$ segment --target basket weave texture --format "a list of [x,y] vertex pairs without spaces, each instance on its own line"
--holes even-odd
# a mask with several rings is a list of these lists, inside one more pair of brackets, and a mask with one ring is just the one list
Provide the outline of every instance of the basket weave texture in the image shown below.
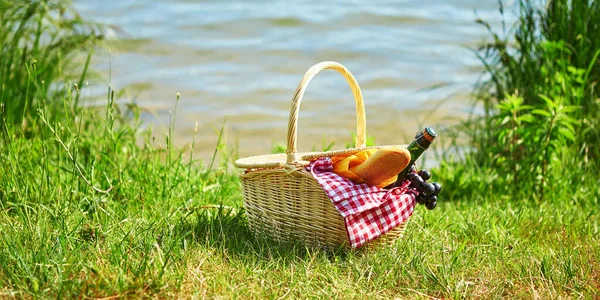
[[[244,204],[250,228],[258,234],[263,234],[280,241],[299,241],[308,246],[321,247],[348,247],[348,237],[344,220],[322,188],[306,168],[310,161],[318,158],[350,155],[367,149],[389,147],[385,146],[365,147],[366,129],[366,122],[364,104],[360,87],[351,73],[342,65],[336,62],[326,61],[312,66],[305,74],[298,86],[294,95],[289,118],[287,138],[287,154],[275,154],[256,156],[240,159],[235,162],[236,167],[247,169],[240,176],[243,192]],[[296,139],[299,107],[308,84],[317,73],[327,69],[333,69],[343,75],[351,87],[356,105],[356,135],[355,148],[323,152],[298,153]],[[405,222],[368,244],[369,248],[392,244],[403,235],[407,222]]]

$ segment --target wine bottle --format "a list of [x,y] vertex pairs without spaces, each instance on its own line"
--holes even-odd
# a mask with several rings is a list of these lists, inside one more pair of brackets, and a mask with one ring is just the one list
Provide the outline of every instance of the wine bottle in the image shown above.
[[393,185],[396,187],[401,186],[404,179],[410,169],[414,164],[414,163],[421,155],[431,144],[437,135],[436,131],[432,127],[427,127],[417,133],[414,140],[409,144],[407,148],[411,154],[411,159],[409,163],[398,175],[397,182]]

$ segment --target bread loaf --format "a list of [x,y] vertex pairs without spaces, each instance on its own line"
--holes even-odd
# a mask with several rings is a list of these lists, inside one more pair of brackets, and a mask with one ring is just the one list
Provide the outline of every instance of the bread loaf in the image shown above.
[[353,172],[369,184],[382,188],[396,181],[398,173],[400,173],[409,163],[411,159],[410,151],[403,147],[396,147],[392,148],[381,149],[376,152],[365,161],[350,170]]

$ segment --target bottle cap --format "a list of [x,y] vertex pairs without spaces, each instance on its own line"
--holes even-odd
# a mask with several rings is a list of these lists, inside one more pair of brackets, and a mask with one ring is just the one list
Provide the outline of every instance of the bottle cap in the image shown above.
[[432,142],[435,138],[437,135],[436,131],[434,129],[430,127],[426,127],[420,131],[415,135],[415,139],[420,139],[418,138],[425,137],[428,141]]
[[418,133],[417,134],[415,140],[416,144],[420,147],[424,149],[427,149],[431,144],[436,137],[437,135],[436,131],[432,128],[430,127],[426,127]]
[[431,142],[435,139],[437,135],[436,131],[432,128],[430,127],[426,127],[422,132],[424,137],[429,141]]

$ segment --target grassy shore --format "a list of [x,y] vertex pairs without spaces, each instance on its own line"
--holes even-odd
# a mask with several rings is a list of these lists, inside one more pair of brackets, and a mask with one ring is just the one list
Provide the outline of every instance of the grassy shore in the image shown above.
[[432,212],[419,207],[412,218],[405,238],[392,247],[373,252],[313,250],[297,245],[282,245],[251,234],[244,216],[239,182],[227,159],[222,166],[203,165],[193,159],[191,151],[170,148],[168,134],[162,142],[147,136],[144,144],[136,143],[135,111],[119,110],[110,99],[103,110],[67,107],[70,100],[66,97],[64,114],[50,120],[41,106],[36,138],[20,138],[20,130],[4,125],[0,150],[0,296],[40,296],[46,297],[171,296],[277,298],[281,296],[354,298],[427,297],[453,298],[472,297],[589,297],[600,293],[600,257],[598,188],[588,187],[566,199],[561,195],[543,202],[507,198],[490,191],[473,198],[447,198]]
[[[19,64],[1,65],[11,85],[3,85],[0,137],[0,298],[112,298],[116,297],[199,298],[452,298],[600,298],[600,193],[597,168],[591,162],[580,160],[559,142],[574,143],[557,135],[563,123],[549,127],[537,127],[535,133],[547,131],[554,141],[539,159],[519,160],[521,164],[508,164],[497,158],[520,154],[522,143],[490,154],[494,160],[489,162],[481,152],[464,153],[462,160],[449,156],[445,150],[459,145],[441,145],[435,152],[442,164],[432,172],[434,180],[445,184],[437,209],[429,211],[420,205],[411,219],[404,238],[391,247],[368,252],[363,251],[310,249],[298,244],[280,244],[250,232],[244,212],[238,173],[221,143],[214,148],[220,162],[196,160],[192,147],[172,148],[173,123],[165,135],[140,129],[140,110],[136,105],[117,101],[109,87],[104,107],[92,107],[86,96],[85,77],[87,65],[74,78],[60,72],[40,79],[38,70],[60,65],[60,61],[36,62],[35,69],[31,68],[34,55]],[[509,96],[489,118],[498,121],[514,113],[516,123],[525,114],[506,103],[518,104],[518,96]],[[26,98],[26,106],[5,109],[15,94]],[[523,132],[506,131],[499,136],[517,136]],[[460,135],[457,128],[439,134]],[[585,132],[581,136],[596,139],[595,133]],[[525,176],[527,166],[533,166],[530,178]],[[486,126],[472,121],[463,127],[473,126]],[[176,113],[178,98],[174,96],[173,109]],[[8,71],[25,66],[19,73]],[[518,167],[520,177],[510,170]],[[561,89],[551,96],[560,97]],[[41,45],[37,54],[45,51]]]

